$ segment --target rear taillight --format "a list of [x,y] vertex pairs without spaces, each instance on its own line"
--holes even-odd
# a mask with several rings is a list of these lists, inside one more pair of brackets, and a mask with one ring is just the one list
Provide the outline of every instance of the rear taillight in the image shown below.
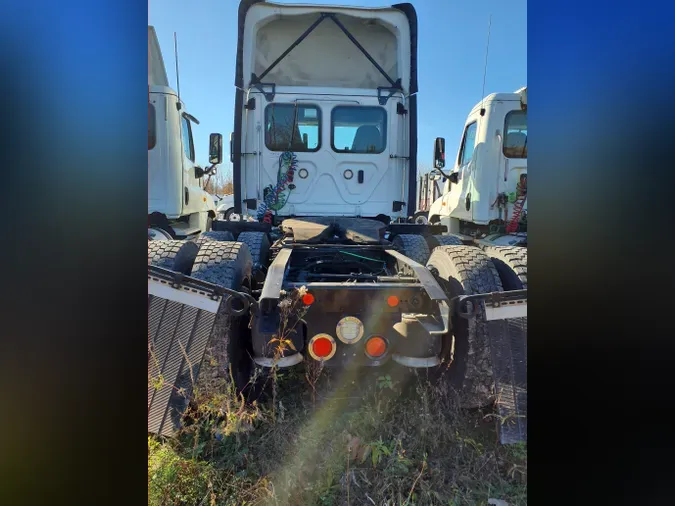
[[310,355],[316,360],[327,360],[333,357],[336,351],[336,344],[334,339],[329,334],[316,334],[310,341],[308,347]]
[[386,353],[387,349],[387,343],[385,339],[378,336],[374,336],[369,338],[366,342],[365,349],[366,354],[371,358],[380,358]]

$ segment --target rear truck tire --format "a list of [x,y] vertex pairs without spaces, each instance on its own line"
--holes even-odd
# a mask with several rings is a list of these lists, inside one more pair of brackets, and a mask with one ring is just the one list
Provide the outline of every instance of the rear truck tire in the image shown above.
[[264,272],[267,261],[269,255],[270,243],[269,239],[266,233],[262,232],[248,231],[240,232],[237,238],[237,241],[245,244],[248,246],[253,262],[253,270],[256,275],[257,281],[264,281]]
[[199,250],[199,246],[192,241],[186,240],[162,240],[158,241],[148,241],[148,264],[168,269],[185,274],[190,274],[194,262]]
[[396,236],[395,236],[392,242],[394,249],[409,258],[422,265],[427,263],[430,254],[427,242],[423,236],[414,234],[401,234]]
[[426,237],[430,251],[439,246],[459,245],[458,246],[465,245],[461,238],[455,235],[452,234],[448,235],[435,235]]
[[[232,316],[227,313],[225,305],[221,303],[214,324],[208,349],[217,362],[213,374],[225,378],[228,382],[232,379],[237,392],[242,392],[248,384],[253,371],[253,367],[249,322],[249,315]],[[237,242],[208,241],[202,244],[193,266],[191,276],[227,288],[239,291],[250,286],[252,259],[247,245]],[[233,307],[237,307],[236,300]],[[232,370],[230,378],[230,366]]]
[[527,289],[527,248],[515,246],[487,246],[484,250],[487,255],[491,258],[498,272],[503,287],[505,291]]
[[[452,333],[445,336],[442,349],[442,357],[446,362],[437,367],[433,373],[436,377],[447,370],[451,387],[458,391],[462,408],[477,408],[486,406],[494,402],[494,382],[487,322],[483,310],[477,316],[468,320],[452,314]],[[489,257],[477,247],[452,245],[436,247],[430,257],[427,267],[435,277],[450,299],[458,295],[467,295],[503,291],[497,270]],[[454,356],[452,362],[448,365],[454,336]]]
[[428,212],[421,211],[414,213],[413,219],[413,223],[426,225],[427,223],[428,225]]
[[230,221],[230,218],[231,216],[234,212],[234,208],[230,208],[224,212],[223,215],[225,221]]
[[219,242],[227,241],[231,242],[235,240],[233,234],[228,231],[215,231],[211,230],[206,232],[201,233],[195,240],[196,243],[200,245],[200,246],[206,242]]

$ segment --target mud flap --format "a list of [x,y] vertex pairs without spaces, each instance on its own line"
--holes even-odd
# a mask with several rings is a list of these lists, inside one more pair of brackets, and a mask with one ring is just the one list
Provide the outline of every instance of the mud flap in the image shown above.
[[[155,266],[148,266],[148,432],[170,437],[180,428],[182,417],[188,405],[213,330],[216,314],[222,302],[232,311],[229,297],[223,302],[223,295],[242,296],[236,292]],[[243,311],[248,311],[249,303],[245,298]]]
[[527,289],[496,292],[486,294],[462,295],[453,299],[456,313],[463,318],[480,317],[483,313],[487,327],[495,388],[497,413],[499,420],[499,435],[501,444],[513,444],[527,441]]
[[171,437],[180,426],[181,419],[191,395],[215,320],[215,313],[156,296],[150,294],[149,307],[148,406],[148,432]]
[[511,318],[500,320],[487,321],[490,341],[490,348],[495,384],[497,414],[499,418],[499,435],[501,444],[511,444],[527,441],[527,318]]

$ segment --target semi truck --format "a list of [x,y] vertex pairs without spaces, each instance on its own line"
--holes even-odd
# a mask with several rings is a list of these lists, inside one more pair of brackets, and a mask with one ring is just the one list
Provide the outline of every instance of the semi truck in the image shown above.
[[[236,221],[213,220],[212,230],[193,239],[148,242],[149,348],[148,431],[172,436],[178,429],[207,347],[218,344],[225,352],[232,385],[243,396],[251,387],[255,369],[298,367],[309,363],[338,368],[396,367],[425,371],[433,381],[449,381],[466,409],[496,404],[501,418],[500,437],[503,444],[527,440],[526,333],[527,289],[512,282],[518,274],[469,237],[448,226],[446,216],[427,224],[410,222],[417,203],[417,16],[413,5],[406,3],[379,8],[276,4],[257,0],[242,0],[239,7],[234,102],[234,130],[230,138]],[[222,161],[222,142],[210,145],[212,164]],[[299,314],[288,312],[289,307],[299,308]]]
[[[483,246],[527,246],[527,86],[511,93],[491,93],[472,108],[466,120],[459,148],[450,171],[445,173],[445,139],[440,137],[435,141],[434,168],[432,174],[444,180],[442,196],[435,200],[428,212],[430,223],[442,223],[450,232],[471,237]],[[525,255],[527,250],[519,250]]]
[[[185,104],[169,85],[163,57],[154,27],[148,26],[148,224],[148,236],[154,240],[188,239],[210,230],[212,220],[216,218],[216,208],[212,196],[202,189],[200,180],[215,170],[215,164],[205,169],[197,165],[193,137],[193,125],[198,125],[199,121],[187,111]],[[212,136],[211,142],[218,142],[218,136]]]
[[435,169],[434,171],[426,172],[419,176],[418,181],[418,189],[417,210],[412,218],[415,223],[425,224],[428,223],[429,210],[431,206],[442,194],[442,188],[440,184],[441,176]]

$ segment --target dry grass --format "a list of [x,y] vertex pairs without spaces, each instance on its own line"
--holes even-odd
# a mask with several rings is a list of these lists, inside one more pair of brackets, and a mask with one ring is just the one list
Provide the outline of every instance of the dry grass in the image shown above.
[[277,505],[454,505],[487,504],[488,498],[499,498],[511,504],[526,504],[527,455],[525,445],[506,447],[498,445],[493,419],[480,412],[466,412],[457,408],[452,391],[438,385],[430,385],[420,373],[397,378],[395,369],[383,375],[381,370],[361,372],[322,370],[315,385],[316,395],[308,384],[303,367],[277,373],[276,402],[271,395],[259,404],[247,405],[221,379],[200,385],[191,415],[192,423],[173,441],[149,440],[149,476],[150,504]]

